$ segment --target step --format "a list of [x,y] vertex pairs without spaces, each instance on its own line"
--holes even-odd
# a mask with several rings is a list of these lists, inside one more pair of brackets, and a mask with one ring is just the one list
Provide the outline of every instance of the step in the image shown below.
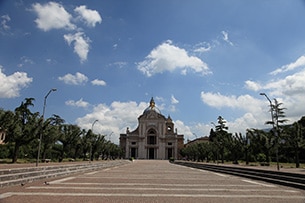
[[21,184],[25,184],[39,179],[49,178],[54,177],[68,175],[74,173],[78,173],[88,171],[97,170],[99,169],[112,167],[125,164],[130,163],[129,161],[125,160],[118,160],[120,161],[116,161],[102,162],[94,164],[91,163],[87,164],[78,164],[54,166],[43,167],[35,168],[36,167],[30,168],[22,168],[13,170],[12,169],[10,173],[1,173],[5,175],[0,175],[0,188],[3,187]]

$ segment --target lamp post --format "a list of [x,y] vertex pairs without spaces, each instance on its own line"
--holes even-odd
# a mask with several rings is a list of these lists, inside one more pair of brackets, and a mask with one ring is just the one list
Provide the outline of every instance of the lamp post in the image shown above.
[[[92,139],[90,142],[89,158],[89,163],[91,163],[91,159],[92,149]],[[95,123],[99,121],[97,120],[95,120],[92,124],[91,129],[92,134],[93,132],[93,128]]]
[[43,134],[43,127],[44,117],[46,105],[46,102],[47,98],[52,91],[56,91],[57,89],[55,88],[50,89],[49,91],[44,98],[44,102],[43,109],[42,118],[41,129],[40,133],[39,142],[37,156],[36,163],[36,167],[38,166],[40,155],[41,145]]
[[[268,97],[266,93],[260,93],[260,95],[265,96],[268,101],[269,101],[270,107],[272,126],[273,131],[274,129],[275,135],[277,139],[277,128],[276,130],[275,124],[273,111],[274,111],[272,102],[269,97]],[[276,144],[276,158],[277,166],[277,170],[280,170],[279,164],[278,153],[278,143],[277,143]],[[276,142],[277,142],[277,140],[276,138]]]

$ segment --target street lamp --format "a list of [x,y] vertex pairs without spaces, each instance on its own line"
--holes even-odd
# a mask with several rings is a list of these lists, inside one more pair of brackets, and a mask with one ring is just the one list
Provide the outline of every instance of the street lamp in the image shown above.
[[42,117],[41,129],[40,133],[39,142],[37,156],[36,163],[36,167],[38,166],[40,154],[41,146],[42,139],[43,133],[43,127],[44,117],[46,105],[46,102],[47,98],[52,91],[56,91],[57,89],[55,88],[50,89],[49,91],[44,98],[44,100],[43,110]]
[[[270,107],[272,126],[273,131],[274,129],[275,135],[277,137],[277,129],[275,128],[275,124],[273,110],[273,106],[272,102],[269,97],[268,97],[266,93],[260,93],[260,95],[265,96],[268,101],[269,101]],[[277,143],[276,144],[276,156],[277,166],[277,170],[280,170],[279,164],[278,153],[278,143]],[[277,141],[277,140],[276,138],[276,143]]]
[[[89,158],[89,163],[91,163],[91,159],[92,149],[92,139],[90,142]],[[95,123],[99,121],[97,120],[95,120],[92,124],[91,129],[92,134],[93,132],[93,128]]]

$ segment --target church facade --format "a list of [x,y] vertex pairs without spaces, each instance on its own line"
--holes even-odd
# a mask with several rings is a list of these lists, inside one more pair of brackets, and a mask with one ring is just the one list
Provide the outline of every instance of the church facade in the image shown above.
[[134,131],[130,131],[128,127],[125,134],[120,134],[120,146],[125,153],[125,158],[146,159],[171,159],[169,158],[179,159],[181,158],[180,153],[180,149],[184,148],[184,135],[178,134],[173,122],[169,115],[166,119],[166,117],[162,115],[160,111],[155,105],[153,97],[150,101],[150,105],[143,112],[143,114],[138,117],[138,126]]

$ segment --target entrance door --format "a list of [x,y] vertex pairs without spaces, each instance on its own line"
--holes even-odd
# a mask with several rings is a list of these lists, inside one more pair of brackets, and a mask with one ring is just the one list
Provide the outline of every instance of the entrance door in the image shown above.
[[131,148],[131,157],[136,158],[137,158],[137,148]]
[[151,159],[155,159],[155,149],[153,148],[149,148],[148,151],[148,158]]
[[173,157],[173,149],[172,148],[168,148],[167,153],[168,151],[168,157],[166,158],[171,159],[169,158]]

